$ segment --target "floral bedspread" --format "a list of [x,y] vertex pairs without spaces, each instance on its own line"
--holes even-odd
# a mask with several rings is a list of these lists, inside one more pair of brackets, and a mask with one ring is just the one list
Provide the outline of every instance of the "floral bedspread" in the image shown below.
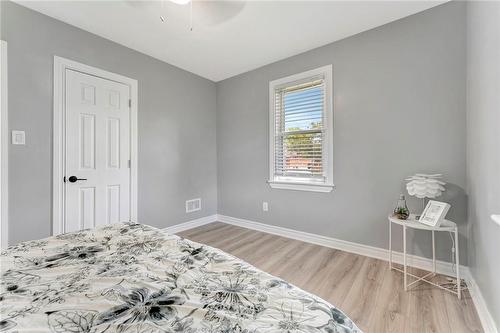
[[152,227],[140,224],[125,223],[105,226],[100,228],[64,234],[40,240],[26,242],[7,248],[1,256],[0,332],[41,332],[72,333],[125,332],[129,333],[180,332],[360,332],[353,322],[338,309],[321,299],[266,273],[220,250],[186,240]]

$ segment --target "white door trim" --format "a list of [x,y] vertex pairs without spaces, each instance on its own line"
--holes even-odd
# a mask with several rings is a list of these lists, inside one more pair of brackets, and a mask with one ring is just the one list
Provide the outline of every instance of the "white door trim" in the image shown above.
[[64,185],[63,180],[64,174],[65,148],[64,150],[65,138],[65,106],[65,75],[66,69],[69,69],[125,84],[130,87],[130,93],[131,103],[130,108],[131,112],[130,119],[131,131],[130,136],[131,140],[130,144],[131,154],[130,207],[130,217],[131,221],[137,221],[137,144],[138,138],[137,123],[138,101],[138,85],[137,80],[80,63],[60,57],[54,55],[54,78],[53,145],[53,235],[62,233],[64,218]]
[[8,123],[8,77],[7,54],[7,42],[0,39],[0,70],[1,74],[0,81],[0,139],[1,143],[0,150],[0,165],[1,169],[0,176],[0,225],[1,231],[0,248],[4,248],[8,246],[8,174],[8,150],[9,146]]

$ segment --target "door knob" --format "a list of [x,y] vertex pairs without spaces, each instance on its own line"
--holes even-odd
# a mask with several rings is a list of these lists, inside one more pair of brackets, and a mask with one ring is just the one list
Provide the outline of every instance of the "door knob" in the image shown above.
[[88,180],[83,178],[78,178],[75,176],[70,176],[68,179],[69,182],[73,183],[80,180]]

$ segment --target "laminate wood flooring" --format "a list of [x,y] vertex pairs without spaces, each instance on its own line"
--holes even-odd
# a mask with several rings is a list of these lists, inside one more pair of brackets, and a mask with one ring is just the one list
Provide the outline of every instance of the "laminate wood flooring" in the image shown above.
[[[469,293],[465,290],[461,301],[453,294],[426,284],[421,284],[408,292],[404,291],[402,274],[390,269],[387,262],[359,255],[265,233],[217,222],[178,233],[179,236],[220,249],[242,259],[260,269],[289,282],[328,301],[346,313],[365,333],[406,332],[431,332],[458,333],[483,332],[480,321]],[[444,276],[435,276],[437,280],[447,281]],[[413,273],[421,274],[425,272],[412,269]]]

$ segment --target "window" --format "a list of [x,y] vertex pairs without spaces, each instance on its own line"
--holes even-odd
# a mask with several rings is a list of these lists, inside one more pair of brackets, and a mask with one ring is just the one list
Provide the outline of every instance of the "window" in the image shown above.
[[274,188],[325,192],[329,192],[333,189],[332,176],[332,136],[333,122],[332,99],[332,66],[330,65],[270,82],[270,174],[269,185]]

